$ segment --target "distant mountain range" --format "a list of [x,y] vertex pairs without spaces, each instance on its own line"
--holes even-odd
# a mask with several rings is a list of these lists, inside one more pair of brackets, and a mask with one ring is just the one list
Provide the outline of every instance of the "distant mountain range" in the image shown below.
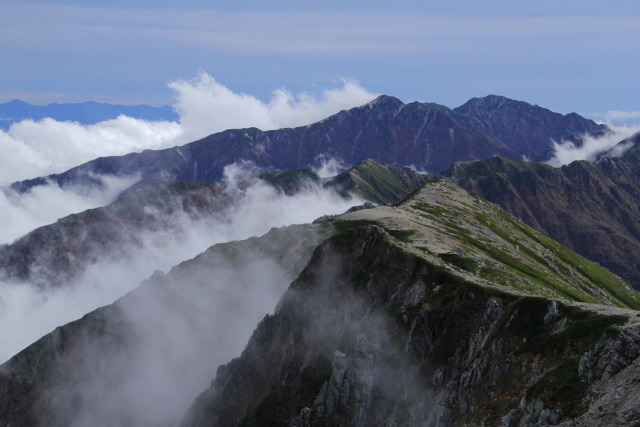
[[120,114],[135,118],[153,121],[178,121],[178,116],[170,106],[153,107],[146,105],[123,105],[93,102],[73,103],[54,103],[43,106],[32,105],[23,101],[16,99],[6,103],[0,103],[0,129],[7,130],[12,124],[26,119],[39,120],[46,118],[52,118],[58,121],[72,121],[84,124],[93,124],[103,121],[117,118]]
[[528,103],[493,95],[482,98],[475,98],[455,109],[436,104],[415,102],[406,105],[395,97],[382,96],[363,106],[343,111],[317,123],[302,127],[265,131],[254,128],[223,131],[183,146],[162,150],[148,150],[123,156],[99,158],[59,174],[13,183],[13,189],[24,191],[49,179],[62,185],[88,183],[93,175],[139,175],[141,178],[136,187],[154,184],[166,184],[187,180],[218,181],[222,178],[224,165],[240,161],[249,161],[262,168],[289,170],[319,166],[323,159],[331,158],[341,161],[347,168],[367,159],[394,166],[410,166],[429,173],[438,173],[448,168],[455,162],[502,156],[515,159],[546,160],[552,155],[552,140],[575,140],[579,145],[581,134],[597,135],[604,133],[607,128],[574,114],[562,115]]

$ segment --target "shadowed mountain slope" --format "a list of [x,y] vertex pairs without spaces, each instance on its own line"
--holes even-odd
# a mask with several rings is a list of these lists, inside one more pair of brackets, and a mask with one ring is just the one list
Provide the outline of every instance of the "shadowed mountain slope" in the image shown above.
[[[456,425],[485,423],[490,425],[551,424],[578,419],[585,425],[599,426],[604,420],[624,424],[639,421],[640,415],[633,409],[638,400],[632,391],[640,369],[640,325],[635,312],[562,302],[531,295],[581,292],[591,287],[589,280],[572,278],[572,271],[585,271],[588,264],[617,282],[614,276],[558,246],[481,200],[475,200],[446,182],[427,184],[419,194],[396,208],[379,208],[346,214],[335,223],[340,232],[317,248],[310,263],[288,290],[275,314],[264,317],[241,356],[218,369],[214,384],[198,398],[183,421],[183,426],[254,425],[310,426],[339,425]],[[638,294],[622,284],[631,304],[637,307]],[[548,266],[537,271],[524,266],[530,262]],[[534,279],[535,272],[547,275],[550,281]],[[613,417],[597,415],[605,408]],[[518,248],[508,239],[517,239],[521,244]],[[604,365],[615,366],[605,375]],[[599,398],[589,391],[599,389]],[[621,398],[620,389],[630,393]],[[491,275],[497,282],[483,279]]]
[[57,286],[68,281],[90,264],[110,258],[128,258],[133,251],[143,246],[144,233],[155,232],[177,233],[187,221],[210,220],[237,201],[238,195],[226,191],[223,183],[189,182],[163,186],[150,186],[115,201],[108,206],[92,209],[60,219],[56,223],[38,228],[13,242],[0,247],[0,276],[3,280],[16,281],[28,281],[42,287]]
[[215,245],[192,260],[181,263],[165,275],[158,272],[133,291],[111,305],[96,310],[76,321],[58,328],[0,366],[0,425],[25,426],[80,426],[97,425],[142,426],[175,425],[196,395],[207,386],[217,366],[240,352],[258,321],[275,306],[281,294],[307,263],[313,248],[329,235],[328,230],[320,226],[292,226],[272,230],[263,237]]
[[141,179],[135,187],[192,180],[207,181],[220,181],[224,166],[238,161],[251,161],[259,167],[286,170],[319,166],[323,159],[334,158],[350,167],[366,159],[395,166],[410,166],[432,173],[437,173],[451,166],[452,162],[487,158],[498,155],[519,159],[526,155],[530,160],[545,159],[552,145],[551,140],[575,139],[580,134],[599,134],[607,128],[573,114],[564,116],[539,107],[501,97],[491,96],[472,100],[455,110],[437,104],[416,102],[405,104],[395,97],[382,96],[365,105],[341,112],[317,123],[291,129],[264,131],[255,128],[228,130],[179,147],[97,159],[60,174],[13,183],[12,188],[23,192],[36,185],[42,185],[48,179],[62,185],[96,182],[95,175],[140,175]]

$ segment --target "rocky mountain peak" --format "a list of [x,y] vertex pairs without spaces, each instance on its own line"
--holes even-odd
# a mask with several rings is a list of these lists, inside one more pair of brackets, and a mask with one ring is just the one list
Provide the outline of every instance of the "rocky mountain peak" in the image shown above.
[[475,97],[471,99],[464,104],[454,109],[457,112],[463,114],[467,114],[471,112],[479,112],[485,110],[495,110],[502,107],[506,104],[518,102],[502,96],[493,94],[482,97]]
[[[385,95],[381,95],[376,98],[365,105],[373,108],[377,107],[386,108],[393,108],[397,109],[402,108],[405,104],[398,98],[393,96]],[[360,108],[359,106],[355,108]]]
[[47,182],[56,182],[61,185],[95,184],[87,178],[99,175],[140,175],[137,187],[159,183],[164,184],[186,180],[217,181],[221,179],[224,166],[236,162],[249,161],[259,167],[291,170],[318,167],[321,159],[334,158],[349,167],[369,157],[380,163],[398,166],[410,166],[432,173],[438,173],[450,167],[454,162],[486,158],[498,155],[510,158],[546,159],[552,148],[552,140],[560,141],[584,134],[597,134],[606,128],[575,115],[569,117],[523,102],[495,96],[474,99],[454,110],[438,104],[415,102],[405,105],[400,99],[383,94],[366,105],[343,111],[311,125],[268,131],[262,131],[254,128],[221,132],[182,146],[179,153],[174,149],[150,150],[125,156],[100,159],[92,161],[57,175],[14,183],[11,188],[22,192]]

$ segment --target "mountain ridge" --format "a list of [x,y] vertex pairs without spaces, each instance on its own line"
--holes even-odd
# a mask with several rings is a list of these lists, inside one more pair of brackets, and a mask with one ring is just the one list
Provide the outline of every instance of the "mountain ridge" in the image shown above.
[[[626,157],[600,157],[596,162],[579,161],[557,168],[548,165],[501,158],[496,158],[455,164],[444,174],[455,179],[457,183],[478,196],[497,204],[535,229],[588,258],[602,264],[630,282],[635,289],[640,289],[640,214],[638,207],[640,200],[640,166],[630,147]],[[637,142],[638,134],[625,142]]]
[[[411,166],[430,173],[438,173],[448,168],[455,161],[485,158],[498,155],[514,158],[529,156],[531,161],[548,156],[553,140],[576,138],[583,134],[599,134],[607,128],[586,119],[569,117],[518,101],[514,101],[496,106],[489,105],[477,116],[461,114],[447,107],[435,104],[417,102],[406,104],[396,98],[383,95],[368,104],[340,112],[321,121],[309,125],[270,131],[262,131],[256,128],[226,130],[178,147],[119,156],[99,158],[59,174],[13,183],[12,188],[21,192],[50,181],[62,186],[81,183],[96,183],[89,176],[96,175],[140,175],[141,179],[134,188],[152,184],[163,184],[187,180],[218,181],[222,176],[224,166],[239,161],[249,161],[260,167],[288,170],[319,167],[323,159],[332,158],[351,166],[367,158],[394,166]],[[521,143],[519,137],[509,136],[509,127],[492,124],[487,118],[490,111],[497,112],[521,133],[529,134],[526,148]],[[518,118],[518,107],[530,112],[530,116]]]
[[[165,185],[147,186],[120,198],[106,206],[92,209],[62,218],[54,223],[36,229],[10,244],[0,246],[0,279],[9,281],[26,280],[43,288],[60,285],[70,280],[90,264],[109,257],[118,259],[130,256],[130,252],[142,245],[142,233],[159,231],[179,233],[181,227],[179,220],[183,217],[195,222],[204,223],[223,217],[222,212],[242,200],[243,189],[255,183],[256,177],[251,177],[244,182],[236,183],[241,188],[237,192],[226,184],[191,181]],[[323,180],[311,170],[282,171],[272,170],[261,174],[257,177],[290,197],[304,191],[316,191],[322,188],[334,191],[347,200],[358,196],[371,202],[389,205],[400,200],[432,178],[415,172],[407,168],[397,168],[378,164],[372,161],[364,161],[335,176]]]
[[[475,197],[445,178],[432,180],[397,206],[381,206],[323,219],[313,225],[275,229],[267,237],[217,245],[165,275],[157,274],[116,304],[121,307],[131,304],[133,295],[139,303],[165,301],[191,319],[194,313],[213,313],[208,304],[227,294],[209,286],[215,277],[227,284],[224,264],[236,264],[240,273],[260,262],[246,263],[246,248],[261,248],[262,255],[292,262],[295,278],[272,312],[259,323],[241,356],[218,370],[210,388],[197,398],[182,423],[189,425],[260,425],[271,423],[279,425],[380,425],[393,421],[401,425],[430,420],[446,425],[476,422],[497,424],[504,419],[532,423],[569,422],[595,410],[590,426],[605,420],[596,407],[612,409],[621,422],[640,422],[640,414],[620,406],[633,404],[634,392],[615,399],[616,385],[630,391],[636,378],[627,371],[640,363],[640,318],[637,311],[619,307],[640,307],[640,295],[611,273],[552,242],[487,201]],[[113,307],[87,314],[82,320],[56,330],[0,367],[0,404],[7,405],[1,412],[13,426],[44,417],[50,425],[67,425],[72,421],[129,425],[157,419],[149,407],[165,408],[157,403],[135,412],[134,401],[113,405],[109,397],[126,382],[127,361],[135,359],[128,351],[134,343],[144,343],[108,313]],[[145,324],[174,328],[154,316],[169,316],[162,310],[154,309],[151,319],[144,308],[134,305],[134,312]],[[151,356],[162,358],[164,352],[140,351],[146,366]],[[256,280],[249,277],[246,295],[256,297]],[[78,375],[101,387],[84,389]],[[598,401],[587,391],[602,386]],[[198,358],[213,359],[217,350],[212,349]],[[146,330],[148,337],[173,338]],[[159,382],[175,392],[175,382]],[[181,359],[177,366],[190,366],[190,361]],[[107,382],[97,372],[111,373]],[[204,329],[211,335],[210,321]],[[248,308],[239,300],[239,310]],[[235,325],[230,318],[223,325]]]
[[170,106],[153,107],[145,104],[131,105],[124,105],[90,101],[75,103],[51,103],[43,106],[33,105],[18,99],[4,103],[0,103],[0,129],[8,130],[12,124],[24,120],[32,120],[37,121],[47,118],[51,118],[58,121],[72,121],[87,125],[116,118],[122,114],[134,118],[153,121],[178,121],[178,116]]

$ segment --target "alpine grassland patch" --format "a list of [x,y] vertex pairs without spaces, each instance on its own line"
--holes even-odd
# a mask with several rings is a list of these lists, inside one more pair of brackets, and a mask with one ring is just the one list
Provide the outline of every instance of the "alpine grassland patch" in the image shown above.
[[512,220],[506,213],[501,213],[501,216],[509,221],[520,231],[552,252],[554,255],[567,264],[573,267],[585,277],[594,285],[613,297],[613,303],[619,306],[640,310],[640,294],[632,289],[621,279],[597,264],[592,262],[562,246],[556,242],[533,229],[525,225]]
[[453,253],[442,253],[437,256],[444,261],[457,267],[469,272],[474,273],[477,271],[477,266],[476,262],[473,258],[460,255]]

